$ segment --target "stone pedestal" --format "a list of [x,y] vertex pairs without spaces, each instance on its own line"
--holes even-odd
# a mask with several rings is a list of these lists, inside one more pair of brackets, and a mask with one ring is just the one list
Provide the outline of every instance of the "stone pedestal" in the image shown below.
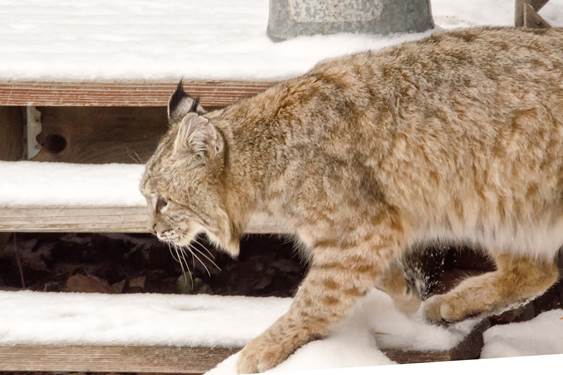
[[268,34],[273,41],[280,41],[303,35],[330,34],[345,32],[358,33],[386,34],[404,32],[421,32],[434,27],[431,11],[430,0],[270,0]]

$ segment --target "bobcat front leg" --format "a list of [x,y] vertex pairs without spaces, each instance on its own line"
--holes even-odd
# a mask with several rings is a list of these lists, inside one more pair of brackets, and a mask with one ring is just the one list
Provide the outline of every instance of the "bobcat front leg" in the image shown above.
[[495,259],[497,267],[496,271],[465,279],[458,285],[446,294],[436,295],[426,301],[424,307],[426,317],[432,321],[442,321],[453,322],[477,315],[489,315],[502,312],[512,306],[526,302],[542,294],[559,279],[558,267],[555,261],[537,260],[524,256],[505,254],[496,254]]
[[340,240],[318,242],[313,249],[313,258],[309,272],[299,289],[288,312],[272,325],[269,329],[249,343],[242,351],[238,364],[238,373],[262,372],[275,366],[283,361],[298,348],[308,342],[327,335],[332,324],[341,320],[359,298],[365,295],[369,289],[373,287],[377,278],[397,252],[399,240],[396,234],[386,228],[379,228],[378,233],[350,243]]

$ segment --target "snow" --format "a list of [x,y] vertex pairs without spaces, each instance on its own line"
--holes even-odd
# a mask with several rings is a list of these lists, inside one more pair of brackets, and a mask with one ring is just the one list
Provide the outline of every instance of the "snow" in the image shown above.
[[[268,0],[208,0],[204,2],[177,0],[162,1],[140,0],[0,0],[0,79],[55,80],[115,80],[133,79],[142,80],[190,78],[195,79],[280,79],[304,73],[320,60],[369,49],[376,49],[429,35],[427,33],[394,35],[386,36],[355,34],[303,37],[280,43],[271,42],[265,34],[268,14]],[[431,0],[436,25],[438,29],[480,25],[513,25],[514,0]],[[540,13],[554,25],[563,25],[563,0],[551,0]]]
[[541,314],[529,321],[497,326],[491,328],[485,332],[484,337],[485,344],[482,353],[482,358],[488,358],[514,356],[556,354],[563,354],[563,309],[555,309]]
[[[0,0],[0,80],[145,80],[189,78],[194,79],[280,79],[304,73],[320,60],[369,49],[378,49],[405,41],[422,38],[430,33],[382,36],[355,34],[303,37],[280,43],[272,43],[265,34],[268,8],[266,0],[153,1],[149,0]],[[0,292],[0,344],[34,343],[39,344],[124,344],[214,346],[242,346],[265,329],[290,306],[291,299],[210,296],[60,294],[24,292]],[[455,345],[471,328],[475,322],[469,321],[447,329],[425,323],[419,315],[407,317],[396,310],[387,296],[374,290],[327,339],[308,343],[275,370],[384,365],[392,363],[379,348],[397,348],[419,350],[445,350]],[[137,206],[146,204],[137,188],[143,165],[85,165],[26,162],[0,162],[0,205],[58,205]],[[543,313],[532,321],[492,327],[484,335],[483,357],[563,353],[563,309]],[[438,29],[485,25],[513,25],[514,0],[432,0],[433,15]],[[540,13],[552,25],[563,26],[563,0],[551,0]],[[216,375],[235,373],[236,353],[210,373]]]
[[[345,320],[335,328],[331,336],[323,340],[311,342],[299,349],[284,362],[270,372],[319,369],[385,365],[394,363],[379,348],[392,349],[434,351],[447,350],[454,346],[471,331],[476,321],[469,320],[453,326],[448,329],[427,323],[423,319],[419,311],[416,315],[408,317],[397,310],[388,296],[381,291],[374,291],[363,300]],[[216,368],[209,371],[207,375],[236,375],[236,364],[239,354],[236,353],[219,364]]]
[[[103,344],[155,344],[205,346],[241,346],[260,333],[289,308],[290,299],[268,298],[161,295],[116,295],[35,293],[36,292],[0,292],[0,344],[32,343]],[[409,318],[395,309],[389,297],[375,290],[368,297],[359,303],[348,319],[337,326],[330,338],[306,344],[275,370],[285,370],[355,366],[370,366],[392,363],[379,348],[398,348],[408,350],[446,350],[452,347],[468,333],[476,322],[470,319],[447,329],[425,323],[419,312]],[[97,205],[145,205],[144,199],[138,190],[138,183],[143,170],[143,165],[110,164],[89,165],[37,162],[0,162],[0,205]],[[493,327],[486,332],[483,357],[563,353],[563,310],[552,310],[528,322]],[[236,354],[220,365],[211,374],[234,374]]]
[[143,206],[147,203],[139,190],[139,182],[145,166],[136,164],[82,164],[35,162],[10,162],[0,161],[0,206],[35,205],[71,206],[76,205],[87,206],[91,205],[102,206]]
[[[373,333],[383,329],[382,334],[376,335],[377,345],[383,348],[428,349],[449,349],[472,328],[475,322],[470,320],[456,325],[447,331],[443,329],[437,330],[435,326],[425,326],[396,312],[385,303],[386,296],[379,294],[368,300],[330,337],[324,340],[310,343],[299,349],[283,363],[269,372],[279,372],[312,369],[321,369],[384,365],[392,363],[377,347],[366,327]],[[563,309],[555,309],[541,314],[530,321],[493,326],[484,333],[484,344],[481,355],[482,359],[517,356],[537,356],[551,354],[559,354],[559,362],[563,362]],[[449,374],[448,369],[463,370],[473,362],[453,362],[453,363],[406,365],[405,373],[416,373],[415,368],[428,373],[440,373]],[[235,375],[238,353],[226,359],[215,368],[208,372],[208,375]],[[368,372],[381,374],[401,372],[394,367],[384,367]],[[484,360],[480,360],[477,366],[484,369],[491,369],[494,365]],[[545,357],[538,357],[542,363],[545,367]],[[369,373],[358,370],[358,374]],[[476,371],[466,371],[468,375]]]
[[535,373],[539,371],[549,371],[554,372],[553,369],[562,368],[563,364],[563,354],[558,355],[552,355],[534,356],[515,358],[502,358],[459,361],[406,364],[398,366],[379,366],[376,368],[372,366],[362,367],[326,369],[317,370],[291,371],[281,371],[277,374],[308,375],[371,375],[375,374],[380,375],[404,375],[421,374],[444,375],[507,374],[524,374]]
[[[289,298],[270,298],[169,295],[146,294],[116,295],[63,293],[21,292],[0,292],[0,344],[121,344],[215,346],[231,347],[241,346],[263,331],[288,309],[291,302]],[[449,329],[428,324],[418,315],[409,318],[396,310],[390,298],[382,292],[374,290],[352,312],[349,317],[334,328],[334,332],[329,338],[307,344],[293,355],[279,369],[297,369],[376,365],[393,363],[377,348],[399,348],[419,350],[446,350],[461,340],[472,327],[471,323]],[[235,357],[225,361],[214,373],[221,374],[234,370]]]
[[260,333],[289,308],[290,299],[245,297],[224,297],[201,295],[192,296],[147,294],[114,295],[67,293],[45,293],[23,291],[19,292],[0,292],[0,344],[117,344],[212,346],[234,347],[241,346]]

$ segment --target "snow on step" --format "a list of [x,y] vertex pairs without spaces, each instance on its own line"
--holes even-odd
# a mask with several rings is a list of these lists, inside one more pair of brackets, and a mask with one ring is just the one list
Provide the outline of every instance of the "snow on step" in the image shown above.
[[[262,332],[289,308],[292,299],[286,298],[226,297],[202,295],[168,295],[146,294],[119,295],[21,292],[0,292],[0,345],[24,344],[157,345],[240,347]],[[310,343],[298,350],[282,368],[307,368],[371,365],[393,363],[377,348],[400,348],[408,350],[447,350],[459,342],[473,327],[473,322],[467,322],[450,330],[425,323],[419,314],[409,318],[395,309],[389,297],[381,292],[373,290],[352,312],[349,317],[335,328],[333,334],[326,339]]]
[[532,355],[563,354],[563,309],[555,309],[541,314],[529,321],[514,323],[503,325],[495,326],[486,331],[484,335],[484,347],[482,353],[482,358],[490,358],[512,356]]
[[[0,231],[33,232],[124,232],[140,233],[148,231],[149,217],[146,202],[139,190],[139,184],[144,169],[144,165],[124,164],[81,164],[19,161],[15,162],[0,161]],[[248,233],[283,233],[288,231],[271,218],[260,213],[252,216],[246,229]]]
[[[205,346],[215,345],[229,347],[241,346],[264,330],[288,309],[291,302],[290,298],[264,297],[233,297],[198,295],[125,294],[117,295],[74,293],[51,293],[19,291],[15,292],[0,292],[0,344],[132,344],[151,345],[155,344]],[[374,290],[335,331],[333,339],[351,334],[357,342],[367,346],[376,345],[371,336],[375,331],[379,346],[387,348],[400,348],[416,350],[445,350],[455,345],[474,326],[471,322],[451,330],[425,323],[420,315],[409,318],[395,309],[389,297],[382,292]]]
[[0,206],[87,206],[108,207],[115,206],[126,207],[131,206],[144,207],[147,203],[139,190],[139,183],[144,169],[144,165],[124,164],[81,164],[38,162],[8,162],[0,161]]
[[[142,0],[50,0],[2,0],[0,14],[0,80],[56,80],[175,79],[182,77],[196,79],[275,79],[301,74],[322,59],[369,49],[377,49],[404,41],[423,37],[428,33],[384,36],[341,34],[337,35],[304,37],[275,44],[266,37],[268,10],[268,0],[246,0],[242,1],[222,0],[193,1],[173,0],[159,2]],[[432,0],[432,8],[437,28],[446,28],[480,25],[513,25],[514,0]],[[551,0],[540,13],[549,22],[555,25],[563,25],[563,0]]]
[[115,344],[213,346],[235,347],[244,345],[248,340],[257,335],[288,308],[290,300],[279,298],[226,297],[198,295],[194,296],[148,294],[113,295],[69,293],[43,293],[22,291],[18,292],[0,292],[0,344],[95,344],[106,345]]

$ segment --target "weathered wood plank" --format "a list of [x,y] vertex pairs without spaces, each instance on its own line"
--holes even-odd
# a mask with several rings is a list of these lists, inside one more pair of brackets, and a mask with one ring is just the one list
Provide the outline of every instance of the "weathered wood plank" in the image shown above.
[[548,28],[550,27],[549,23],[542,18],[538,13],[539,11],[549,0],[515,0],[515,26],[519,27],[540,28]]
[[[146,207],[100,207],[94,206],[90,207],[78,206],[61,207],[57,206],[9,206],[0,208],[0,232],[98,232],[143,233],[148,232],[149,222],[148,211]],[[248,233],[284,233],[284,229],[275,223],[272,219],[262,216],[254,216],[249,224]]]
[[0,371],[45,371],[68,372],[107,372],[174,373],[199,374],[208,370],[239,349],[221,348],[146,346],[85,346],[63,345],[16,345],[12,346],[0,346]]
[[4,107],[0,106],[0,160],[20,160],[23,156],[23,144],[24,140],[23,135],[23,113],[21,109],[16,107]]
[[[38,138],[38,142],[43,146],[33,160],[40,161],[82,163],[144,163],[153,153],[161,137],[168,128],[166,111],[165,107],[37,107],[41,113],[42,125],[42,131]],[[59,142],[53,142],[53,140],[62,140],[63,148],[58,147]]]
[[[25,81],[0,81],[0,105],[23,106],[29,105],[40,106],[110,106],[161,107],[165,106],[177,83],[169,81],[146,81],[136,82],[132,81],[116,82],[47,82]],[[213,108],[223,107],[233,103],[243,98],[252,96],[263,91],[276,82],[270,81],[185,80],[183,85],[188,93],[199,98],[204,107]]]
[[[49,371],[96,372],[181,373],[195,374],[202,373],[210,369],[230,355],[236,352],[241,348],[221,348],[158,346],[106,346],[86,345],[82,346],[72,345],[0,345],[0,371]],[[397,349],[381,349],[387,356],[398,363],[413,363],[470,359],[474,359],[479,357],[483,343],[482,334],[489,325],[488,320],[476,326],[469,335],[456,346],[448,351],[408,351]]]
[[474,329],[455,346],[449,350],[445,351],[409,351],[397,349],[381,349],[389,358],[398,363],[416,363],[429,362],[476,359],[479,358],[484,344],[483,337],[484,331],[490,327],[490,321],[486,319],[474,326]]
[[[24,140],[23,133],[24,129],[23,122],[24,122],[22,109],[15,107],[0,107],[0,160],[5,160],[10,161],[22,159],[24,152],[23,144]],[[3,250],[9,238],[9,233],[0,233],[0,251]]]

